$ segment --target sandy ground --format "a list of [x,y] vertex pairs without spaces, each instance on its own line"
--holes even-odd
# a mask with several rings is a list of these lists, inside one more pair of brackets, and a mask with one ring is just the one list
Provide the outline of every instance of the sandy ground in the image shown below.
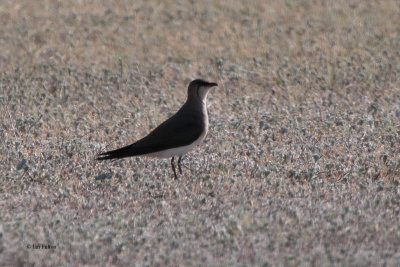
[[[400,78],[400,7],[398,1],[101,1],[0,1],[0,266],[82,265],[197,266],[398,266],[400,262]],[[194,78],[203,78],[220,84],[208,96],[210,131],[203,146],[197,148],[184,158],[183,175],[175,181],[167,159],[134,158],[110,162],[98,162],[93,159],[97,153],[128,144],[142,137],[177,110],[185,102],[187,84]]]

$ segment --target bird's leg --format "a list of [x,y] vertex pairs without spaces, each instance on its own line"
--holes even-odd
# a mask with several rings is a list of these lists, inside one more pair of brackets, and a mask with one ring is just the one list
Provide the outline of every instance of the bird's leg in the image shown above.
[[171,160],[171,164],[174,174],[176,180],[177,178],[177,176],[174,164],[174,157],[173,156]]
[[178,160],[178,166],[180,174],[182,175],[181,162],[182,156],[180,156]]

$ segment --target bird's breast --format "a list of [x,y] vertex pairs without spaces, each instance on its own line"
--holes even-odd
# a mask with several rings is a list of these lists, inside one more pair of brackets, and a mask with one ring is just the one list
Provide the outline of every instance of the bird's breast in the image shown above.
[[200,143],[202,142],[207,134],[209,125],[208,117],[207,106],[206,101],[204,101],[202,109],[204,124],[204,131],[201,135],[199,139],[201,139]]

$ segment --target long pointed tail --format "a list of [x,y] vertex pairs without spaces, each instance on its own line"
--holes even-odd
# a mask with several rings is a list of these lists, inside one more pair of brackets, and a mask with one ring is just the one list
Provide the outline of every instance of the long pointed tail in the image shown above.
[[134,153],[133,149],[132,149],[131,145],[118,149],[114,150],[105,152],[100,154],[97,155],[99,156],[95,159],[97,160],[101,160],[118,159],[137,155],[137,153]]

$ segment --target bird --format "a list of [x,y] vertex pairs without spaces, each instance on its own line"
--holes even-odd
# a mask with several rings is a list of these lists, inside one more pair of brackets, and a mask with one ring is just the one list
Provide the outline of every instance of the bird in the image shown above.
[[210,89],[219,85],[213,82],[209,82],[201,79],[196,79],[190,82],[187,92],[187,100],[179,110],[172,116],[157,127],[146,136],[132,144],[113,150],[98,154],[96,160],[105,160],[120,159],[135,156],[143,156],[161,158],[171,158],[171,164],[175,179],[178,179],[174,162],[175,157],[178,157],[178,166],[180,174],[182,175],[181,162],[183,156],[195,147],[203,142],[207,134],[209,125],[206,99]]

